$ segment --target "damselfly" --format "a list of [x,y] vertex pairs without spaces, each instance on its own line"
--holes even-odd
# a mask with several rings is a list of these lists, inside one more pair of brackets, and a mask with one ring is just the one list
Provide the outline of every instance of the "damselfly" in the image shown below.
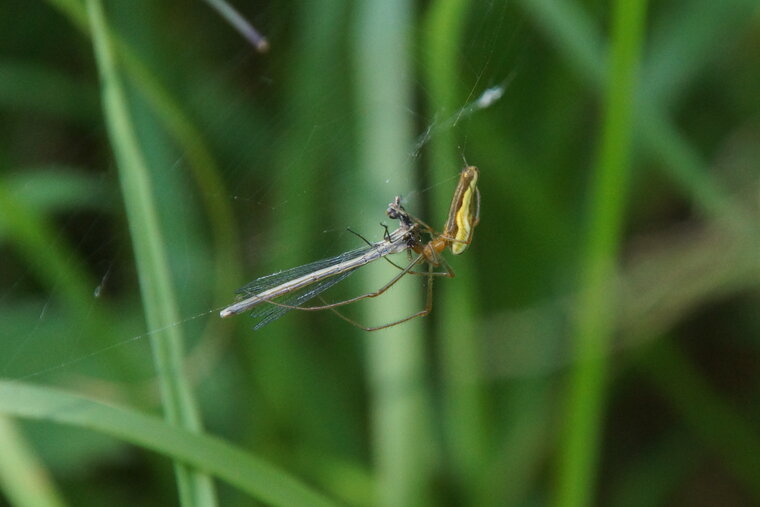
[[[474,228],[479,221],[480,195],[477,188],[478,170],[473,166],[468,166],[462,171],[451,205],[448,219],[441,234],[437,234],[422,221],[409,215],[400,203],[400,197],[396,197],[386,211],[388,216],[399,221],[399,227],[391,233],[386,232],[383,240],[337,256],[262,277],[236,291],[243,299],[227,307],[220,312],[220,317],[227,317],[253,309],[252,316],[260,319],[253,329],[259,329],[293,309],[312,311],[330,309],[382,294],[408,273],[428,276],[428,290],[426,308],[403,319],[378,327],[364,327],[337,312],[340,317],[363,329],[370,331],[386,328],[430,313],[432,306],[432,280],[434,275],[451,277],[455,274],[440,254],[449,246],[453,254],[461,254],[471,242]],[[391,262],[401,271],[381,288],[376,291],[335,303],[318,306],[302,306],[351,274],[360,267],[376,260],[404,251],[418,254],[403,268]],[[426,272],[417,272],[412,269],[424,260],[430,266]],[[426,244],[421,241],[421,232],[429,235],[430,239]],[[446,272],[437,272],[432,269],[441,265],[445,266]]]

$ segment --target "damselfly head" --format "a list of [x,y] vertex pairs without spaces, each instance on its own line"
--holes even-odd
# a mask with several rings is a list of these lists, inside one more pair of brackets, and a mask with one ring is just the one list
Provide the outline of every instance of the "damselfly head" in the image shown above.
[[401,204],[401,196],[396,196],[392,202],[388,206],[386,213],[389,218],[399,220],[401,226],[409,229],[413,227],[414,222],[407,212]]
[[388,207],[386,211],[387,216],[392,219],[398,219],[402,213],[406,213],[400,202],[400,196],[396,196],[392,202],[388,204]]

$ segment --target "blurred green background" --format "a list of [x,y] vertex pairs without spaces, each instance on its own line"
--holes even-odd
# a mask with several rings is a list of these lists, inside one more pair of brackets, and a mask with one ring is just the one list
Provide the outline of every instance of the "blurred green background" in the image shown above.
[[[380,0],[235,4],[268,38],[271,50],[260,55],[206,2],[50,1],[4,2],[0,8],[0,465],[0,501],[13,505],[309,505],[760,505],[760,348],[758,203],[760,196],[760,5],[754,0],[616,1],[525,0],[494,2]],[[256,277],[362,246],[346,227],[377,241],[388,201],[400,194],[410,212],[441,228],[463,160],[481,168],[482,219],[470,249],[449,261],[458,276],[436,280],[432,315],[376,333],[361,332],[328,312],[292,312],[258,332],[246,316],[220,321],[217,310],[233,300],[235,289]],[[409,277],[382,297],[345,309],[366,326],[388,323],[424,307],[424,279]],[[395,273],[391,266],[365,268],[326,296],[330,301],[376,289]],[[499,101],[484,103],[486,91],[504,92]]]

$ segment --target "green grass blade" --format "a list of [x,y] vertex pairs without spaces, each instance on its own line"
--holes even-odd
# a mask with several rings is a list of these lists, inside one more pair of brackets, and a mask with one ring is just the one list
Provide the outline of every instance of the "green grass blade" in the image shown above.
[[3,450],[0,456],[0,488],[12,505],[20,507],[56,507],[63,506],[64,502],[54,485],[46,470],[38,463],[33,451],[26,443],[24,437],[16,426],[15,421],[5,416],[0,416],[0,446]]
[[[358,128],[359,166],[365,168],[357,198],[367,200],[380,188],[387,188],[383,181],[402,181],[410,169],[408,154],[412,141],[411,105],[412,93],[410,51],[411,4],[405,0],[372,0],[361,4],[357,12],[355,65],[357,73],[358,106],[360,111]],[[427,411],[430,407],[424,383],[424,353],[421,319],[368,334],[368,363],[372,401],[373,451],[376,464],[377,501],[379,505],[424,505],[431,471],[429,457],[431,445]],[[418,293],[400,283],[389,297],[381,297],[372,302],[372,324],[383,324],[420,309],[422,303]],[[386,267],[378,264],[363,269],[361,274],[368,287],[380,287],[388,280]],[[381,209],[377,215],[367,218],[366,229],[375,228]]]
[[723,457],[723,463],[743,485],[756,502],[760,502],[760,483],[757,479],[757,472],[760,468],[760,433],[751,419],[737,412],[700,374],[683,353],[672,341],[662,340],[647,357],[643,366],[657,387],[673,402],[673,406],[683,418],[685,424],[719,455]]
[[323,506],[334,505],[329,500],[280,470],[230,444],[214,437],[193,432],[168,424],[157,418],[128,409],[111,406],[77,395],[58,390],[34,386],[19,382],[0,381],[0,412],[12,416],[35,419],[75,426],[104,433],[119,439],[163,454],[170,458],[219,477],[264,502],[275,505]]
[[22,60],[5,59],[0,61],[0,106],[16,110],[37,111],[85,124],[97,117],[98,108],[92,84],[75,79],[68,75],[37,64]]
[[[487,445],[485,427],[483,385],[477,374],[482,370],[480,363],[481,345],[475,330],[475,315],[479,306],[476,301],[477,293],[471,256],[464,255],[456,260],[457,278],[451,283],[439,283],[436,287],[436,310],[433,317],[437,320],[438,339],[441,349],[441,371],[444,378],[444,430],[456,487],[464,490],[468,498],[476,498],[479,489],[477,478],[481,477]],[[425,27],[425,47],[422,53],[428,56],[424,66],[431,117],[452,115],[463,102],[463,94],[457,87],[462,69],[459,59],[461,47],[465,45],[466,23],[470,2],[459,0],[440,0],[430,5]],[[462,163],[454,129],[444,129],[430,140],[430,172],[432,181],[452,181],[451,186],[439,186],[433,196],[434,219],[441,225],[449,209],[454,182]],[[487,181],[497,168],[481,167],[481,177]]]
[[77,261],[78,257],[69,245],[57,237],[51,225],[44,217],[18,198],[6,184],[4,180],[0,178],[0,227],[24,259],[36,273],[38,278],[48,287],[58,287],[56,292],[68,309],[79,316],[87,322],[87,311],[93,288],[97,285]]
[[609,504],[621,507],[633,507],[645,505],[666,505],[673,494],[704,461],[704,450],[695,445],[691,437],[680,431],[668,434],[654,448],[644,449],[640,457],[634,461],[628,472],[610,486]]
[[111,195],[98,183],[97,178],[87,174],[82,168],[56,164],[41,166],[28,166],[20,168],[4,178],[4,184],[17,203],[24,203],[28,213],[32,210],[42,216],[71,209],[81,210],[86,209],[107,212],[111,209],[108,203],[112,202]]
[[[668,177],[678,185],[700,209],[713,216],[732,209],[728,196],[714,181],[704,162],[675,128],[664,112],[648,102],[645,96],[635,115],[637,131],[641,133],[644,147],[650,154],[664,162],[662,169],[668,172]],[[592,25],[579,6],[573,2],[557,0],[520,0],[521,5],[537,22],[561,52],[590,84],[601,91],[605,85],[605,57],[599,49],[603,47],[600,35],[595,33]]]
[[496,450],[489,455],[489,461],[484,473],[479,477],[475,500],[470,504],[482,506],[526,505],[532,489],[540,476],[545,465],[546,456],[556,443],[555,423],[552,417],[553,405],[552,390],[548,381],[544,378],[517,383],[510,399],[510,420],[504,422],[497,437],[491,443]]
[[645,22],[646,0],[618,0],[613,7],[612,47],[599,158],[595,169],[591,201],[590,227],[582,260],[581,289],[574,333],[574,339],[578,360],[571,373],[563,438],[559,458],[556,504],[565,507],[581,507],[592,503],[595,487],[595,470],[600,442],[601,426],[608,375],[606,360],[610,337],[614,326],[613,316],[614,302],[609,293],[609,282],[615,278],[617,254],[621,240],[633,129],[633,108]]
[[[228,299],[231,288],[240,284],[240,245],[235,233],[235,220],[228,200],[224,198],[228,193],[219,176],[219,168],[204,137],[181,107],[135,54],[131,47],[110,30],[113,46],[120,58],[126,74],[146,100],[168,132],[180,146],[198,186],[201,190],[200,195],[211,223],[210,229],[216,249],[216,257],[214,278],[216,285],[214,289],[216,300],[222,303]],[[90,29],[84,7],[79,0],[46,0],[66,16],[75,27],[90,37]],[[208,327],[210,332],[220,332],[230,326],[218,320],[212,320]]]
[[[188,381],[183,371],[183,338],[180,326],[175,324],[180,320],[153,194],[149,173],[139,146],[129,113],[124,92],[117,73],[104,12],[99,0],[87,1],[95,53],[101,79],[104,113],[112,145],[116,156],[138,270],[143,301],[148,327],[157,331],[150,335],[166,418],[170,423],[194,431],[201,431],[200,417]],[[178,463],[176,469],[181,502],[185,505],[215,505],[213,484],[209,478]]]
[[670,22],[654,28],[651,40],[652,50],[642,71],[642,95],[654,104],[672,108],[674,102],[688,85],[696,80],[697,75],[710,60],[711,56],[725,50],[725,46],[734,37],[742,33],[742,28],[752,17],[753,11],[757,10],[757,3],[753,0],[729,0],[718,2],[711,0],[697,0],[678,5],[678,10],[669,17]]
[[[349,4],[342,2],[304,4],[289,22],[296,35],[289,52],[287,73],[279,86],[289,105],[279,119],[288,125],[288,135],[273,139],[271,168],[276,168],[266,178],[283,169],[290,177],[273,178],[271,202],[288,202],[259,225],[269,230],[268,239],[257,246],[266,253],[256,268],[261,273],[304,264],[344,246],[347,251],[355,246],[334,244],[337,238],[320,233],[325,224],[335,219],[335,210],[323,204],[333,198],[349,216],[353,211],[346,192],[340,190],[346,176],[340,160],[330,149],[341,129],[321,129],[314,126],[335,121],[346,123],[346,115],[350,102],[344,99],[348,90],[344,72],[324,72],[324,64],[345,51],[344,42],[340,35]],[[352,328],[333,315],[318,316],[304,312],[293,312],[264,330],[268,338],[254,342],[257,369],[252,374],[254,384],[267,385],[265,397],[275,407],[290,432],[303,442],[319,447],[343,446],[349,440],[359,441],[364,433],[350,413],[336,405],[341,395],[331,389],[328,374],[334,370],[331,361],[336,358],[314,353],[308,348],[315,328],[311,318],[316,317],[344,332],[351,333]],[[273,434],[259,430],[253,438],[263,443],[283,430],[278,428]],[[332,334],[328,328],[318,333],[320,341]],[[343,227],[352,223],[341,213],[340,223]],[[297,376],[282,368],[283,361],[288,361],[288,370],[299,371]],[[321,385],[322,389],[304,389],[303,385]],[[341,138],[346,151],[350,151],[350,142]],[[324,429],[341,427],[339,434]],[[333,241],[329,246],[323,243],[328,236]],[[350,62],[340,62],[342,69]]]
[[[223,302],[228,301],[230,288],[239,285],[241,257],[239,241],[236,235],[236,223],[229,200],[225,198],[229,193],[219,175],[220,169],[203,135],[181,107],[140,60],[126,43],[119,41],[117,47],[124,63],[125,72],[153,110],[167,131],[175,140],[180,147],[197,185],[200,199],[204,206],[210,222],[209,228],[216,251],[214,279],[216,283],[214,289],[216,300]],[[210,331],[226,328],[227,324],[214,320],[209,326]]]

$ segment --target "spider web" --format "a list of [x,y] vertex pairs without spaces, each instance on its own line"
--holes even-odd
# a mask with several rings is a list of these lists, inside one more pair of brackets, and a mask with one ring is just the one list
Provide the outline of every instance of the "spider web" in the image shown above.
[[[256,277],[362,245],[347,229],[384,221],[383,209],[396,194],[413,208],[424,211],[427,191],[439,187],[453,189],[462,160],[451,160],[451,177],[435,179],[422,163],[427,144],[443,133],[454,133],[461,142],[461,157],[467,157],[468,119],[499,104],[515,74],[515,58],[500,51],[502,23],[492,24],[460,50],[463,57],[473,48],[487,47],[485,61],[467,61],[470,72],[458,83],[463,92],[458,110],[429,110],[424,99],[408,112],[418,134],[409,146],[409,171],[397,173],[358,208],[344,196],[351,196],[356,184],[354,119],[360,113],[342,89],[315,95],[307,74],[290,73],[288,58],[307,46],[320,43],[324,34],[306,24],[293,34],[284,20],[253,16],[272,44],[272,51],[263,57],[230,35],[225,47],[212,48],[192,43],[181,53],[162,54],[170,69],[162,73],[165,87],[186,109],[187,118],[201,118],[193,127],[208,146],[222,185],[209,185],[191,175],[198,155],[183,153],[183,147],[160,124],[137,84],[127,81],[133,116],[142,145],[148,147],[153,168],[153,182],[181,318],[167,327],[181,326],[194,362],[225,347],[222,343],[204,346],[204,333],[217,328],[218,311],[226,304],[214,294],[216,273],[213,266],[214,217],[209,217],[208,203],[223,202],[238,222],[244,270],[235,281],[239,286]],[[52,253],[63,257],[61,268],[41,278],[18,252],[10,252],[0,302],[5,311],[3,349],[0,370],[5,378],[82,384],[97,389],[99,377],[133,382],[152,379],[149,337],[166,329],[146,329],[129,234],[123,213],[117,171],[110,156],[111,150],[101,126],[89,128],[79,142],[55,153],[45,163],[27,164],[32,170],[8,174],[9,187],[19,189],[19,200],[47,191],[39,200],[51,200],[54,236],[66,248]],[[473,16],[472,24],[484,28],[489,15],[505,16],[503,8],[489,4],[485,12]],[[216,52],[219,63],[197,65],[191,80],[177,74],[198,61],[209,61],[208,51]],[[323,69],[327,72],[343,72],[347,65],[337,58]],[[165,51],[174,50],[180,36],[167,31]],[[361,232],[373,241],[382,238],[382,227]],[[424,83],[418,76],[413,83],[422,98],[428,97]],[[79,48],[87,64],[94,65],[88,47]],[[303,202],[319,206],[317,222]],[[89,83],[91,108],[97,87]],[[422,38],[422,27],[412,27],[415,38]],[[93,145],[103,156],[87,155]],[[294,243],[305,250],[293,253]]]

